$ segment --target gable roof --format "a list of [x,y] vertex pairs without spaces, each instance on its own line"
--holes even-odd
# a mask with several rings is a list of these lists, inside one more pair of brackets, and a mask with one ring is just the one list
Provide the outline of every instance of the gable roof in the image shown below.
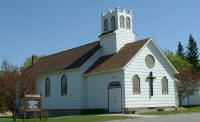
[[156,47],[164,58],[167,62],[169,66],[173,69],[175,74],[178,74],[179,73],[173,65],[169,60],[166,55],[165,55],[161,49],[152,38],[151,40]]
[[34,68],[38,71],[40,75],[48,73],[61,71],[64,70],[72,69],[77,68],[79,67],[89,59],[100,47],[100,42],[98,41],[96,42],[90,43],[79,47],[68,50],[51,55],[47,56],[44,57],[40,59],[32,66],[29,68]]
[[146,39],[145,39],[138,41],[126,44],[126,45],[115,54],[104,56],[100,57],[85,73],[85,74],[92,73],[100,72],[108,70],[116,69],[124,67],[138,52],[148,41],[150,39],[148,38]]

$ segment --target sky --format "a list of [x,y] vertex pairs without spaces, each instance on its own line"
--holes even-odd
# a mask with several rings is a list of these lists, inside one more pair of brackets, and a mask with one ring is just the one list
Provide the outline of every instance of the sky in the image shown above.
[[154,39],[161,49],[168,49],[175,52],[179,41],[186,47],[189,39],[189,35],[192,34],[200,49],[200,0],[0,0],[0,64],[3,59],[7,59],[11,63],[15,65],[21,66],[27,58],[32,56],[34,54],[39,55],[48,55],[76,47],[99,40],[98,36],[101,34],[101,13],[107,13],[109,8],[114,11],[115,7],[126,8],[127,10],[132,9],[133,13],[133,29],[136,34],[136,40],[138,40],[150,37]]

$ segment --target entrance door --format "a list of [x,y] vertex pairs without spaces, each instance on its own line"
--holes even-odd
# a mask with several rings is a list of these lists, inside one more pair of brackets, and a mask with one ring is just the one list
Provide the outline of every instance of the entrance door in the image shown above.
[[113,86],[109,88],[109,102],[108,100],[109,104],[109,112],[121,112],[121,85],[120,84],[118,85],[115,84],[114,86],[116,87],[113,87]]

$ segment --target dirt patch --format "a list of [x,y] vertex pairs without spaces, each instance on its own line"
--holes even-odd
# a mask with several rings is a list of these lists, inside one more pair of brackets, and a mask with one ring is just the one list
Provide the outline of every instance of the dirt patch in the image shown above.
[[0,113],[0,117],[8,117],[12,116],[12,113],[10,112],[6,112],[4,113]]

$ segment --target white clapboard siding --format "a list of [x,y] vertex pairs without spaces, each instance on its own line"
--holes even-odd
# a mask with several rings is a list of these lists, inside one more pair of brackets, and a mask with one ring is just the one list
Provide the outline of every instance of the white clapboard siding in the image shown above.
[[[101,48],[92,56],[82,65],[80,69],[81,69],[81,75],[91,66],[101,57],[102,53],[102,48]],[[87,85],[85,80],[84,77],[81,77],[81,105],[83,109],[86,107],[86,99]]]
[[112,35],[105,35],[105,37],[100,40],[100,45],[101,45],[103,49],[101,50],[103,51],[102,54],[105,55],[114,54],[116,51],[116,38],[115,34],[110,34]]
[[101,45],[103,49],[103,55],[107,55],[115,53],[121,49],[124,45],[128,43],[136,41],[135,40],[135,35],[132,31],[122,28],[117,30],[116,31],[114,34],[107,35],[103,38],[100,41]]
[[87,84],[87,108],[91,109],[96,108],[102,108],[107,109],[108,107],[108,84],[111,82],[116,81],[121,83],[122,89],[122,106],[124,103],[124,94],[123,75],[123,71],[114,72],[114,71],[112,72],[102,73],[94,75],[87,76],[86,80]]
[[[39,91],[41,91],[43,96],[43,108],[46,109],[80,109],[81,107],[81,80],[80,69],[79,69],[72,71],[68,71],[61,73],[57,73],[46,76],[45,76],[39,80]],[[67,81],[67,95],[65,96],[61,96],[61,79],[64,74],[66,75],[68,80]],[[49,77],[51,86],[50,93],[50,97],[45,97],[45,79]]]
[[135,41],[135,34],[131,31],[124,28],[122,28],[117,30],[116,31],[116,42],[117,40],[116,46],[118,52],[125,44],[130,43]]
[[[172,68],[167,64],[165,59],[164,58],[152,42],[149,42],[146,47],[142,49],[142,51],[137,55],[133,58],[135,59],[126,67],[124,72],[125,74],[125,107],[128,108],[149,107],[170,106],[176,106],[175,91],[174,83],[173,74]],[[140,78],[140,94],[133,94],[132,81],[132,77],[137,74]],[[153,74],[153,77],[156,77],[153,82],[154,94],[151,98],[149,92],[149,82],[146,78],[152,70]],[[153,56],[155,60],[155,64],[153,68],[149,68],[147,67],[145,61],[145,57],[149,54],[153,55]],[[168,81],[168,94],[162,94],[162,87],[161,80],[163,76],[167,77]]]

